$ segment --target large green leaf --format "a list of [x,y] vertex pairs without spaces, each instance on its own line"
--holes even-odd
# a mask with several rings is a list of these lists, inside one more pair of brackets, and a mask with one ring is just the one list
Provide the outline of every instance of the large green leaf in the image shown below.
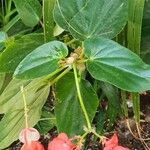
[[24,106],[22,98],[22,94],[20,88],[22,86],[24,87],[25,91],[25,93],[27,104],[28,105],[32,104],[34,102],[34,98],[36,97],[37,90],[41,87],[45,85],[46,84],[39,79],[31,81],[26,81],[13,79],[7,86],[3,92],[0,96],[0,111],[1,113],[5,113],[9,111],[10,109],[13,110],[19,109],[23,109]]
[[54,10],[54,18],[58,25],[63,28],[70,31],[72,35],[76,38],[83,39],[97,37],[101,36],[103,37],[112,38],[118,34],[121,31],[125,24],[127,19],[127,0],[93,0],[95,1],[89,0],[56,0],[56,4]]
[[42,8],[38,0],[13,0],[17,9],[18,12],[21,18],[25,25],[32,27],[33,27],[39,22],[42,15]]
[[150,89],[150,66],[145,64],[138,56],[129,50],[115,42],[108,39],[100,38],[96,38],[98,39],[89,39],[84,42],[85,54],[88,59],[87,64],[87,68],[91,75],[95,78],[99,80],[108,82],[122,89],[129,91],[138,92],[145,91]]
[[[3,118],[0,122],[0,142],[0,149],[3,149],[10,145],[13,142],[18,139],[19,134],[22,129],[25,128],[25,125],[24,110],[22,109],[12,111],[11,108],[5,115]],[[37,92],[36,97],[34,97],[34,101],[28,107],[29,111],[28,112],[28,123],[29,127],[33,127],[38,121],[40,118],[41,113],[41,109],[44,104],[49,92],[49,88],[47,87],[44,88]]]
[[[71,136],[76,135],[83,133],[83,127],[86,126],[87,126],[83,113],[80,106],[77,94],[75,82],[73,74],[69,73],[71,74],[68,74],[60,80],[58,82],[56,85],[56,103],[55,108],[56,122],[57,128],[59,132],[64,132]],[[87,110],[90,120],[91,122],[93,119],[94,115],[95,115],[98,104],[98,99],[94,90],[89,82],[85,80],[81,80],[80,84],[81,92],[85,106]]]
[[15,40],[11,42],[0,56],[0,72],[8,72],[10,73],[14,71],[23,58],[29,54],[32,51],[36,48],[44,43],[44,38],[42,34],[29,34],[24,36],[19,39]]
[[16,69],[14,75],[15,77],[23,79],[30,79],[40,77],[46,75],[47,75],[53,72],[59,68],[59,61],[68,55],[68,50],[65,44],[58,41],[53,41],[48,43],[47,43],[39,47],[32,52],[24,58]]

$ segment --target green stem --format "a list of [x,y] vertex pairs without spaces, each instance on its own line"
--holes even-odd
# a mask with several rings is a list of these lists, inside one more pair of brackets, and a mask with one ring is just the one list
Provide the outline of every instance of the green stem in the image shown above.
[[13,14],[17,12],[17,9],[13,9],[11,12],[7,13],[7,15],[5,17],[6,20],[9,20],[10,16],[14,15]]
[[43,121],[50,120],[56,120],[56,118],[42,118],[40,119],[39,120],[39,121]]
[[58,69],[57,70],[50,74],[46,77],[43,79],[46,80],[50,79],[50,78],[58,73],[64,69],[66,67],[62,67]]
[[84,138],[86,137],[89,132],[85,132],[81,137],[78,143],[76,144],[78,145],[82,145],[83,141],[84,143]]
[[28,111],[27,105],[26,101],[25,94],[23,86],[21,86],[21,90],[23,98],[24,105],[24,109],[25,123],[25,127],[28,128],[28,113],[27,115]]
[[75,39],[74,39],[70,40],[70,41],[65,44],[68,45],[69,45],[75,42],[76,41],[78,40]]
[[53,79],[51,83],[50,81],[50,86],[57,82],[57,81],[70,71],[72,68],[69,67],[65,70],[59,75],[54,79]]
[[[141,37],[142,22],[144,6],[145,0],[128,0],[129,4],[129,9],[128,26],[128,48],[130,49],[138,55],[140,55],[140,51]],[[137,122],[139,123],[140,121],[140,97],[138,93],[131,93],[132,98],[133,102],[133,109],[136,121]]]
[[133,105],[133,109],[135,117],[136,122],[139,123],[140,123],[140,97],[138,93],[133,93],[131,94]]
[[126,97],[126,92],[122,90],[121,91],[121,95],[122,103],[122,107],[126,118],[128,118],[128,109]]
[[88,114],[86,110],[85,106],[83,102],[82,96],[81,95],[79,82],[76,68],[76,64],[73,64],[73,67],[75,80],[77,91],[78,96],[81,107],[85,117],[87,123],[88,129],[89,129],[93,128],[91,126],[90,120],[88,116]]

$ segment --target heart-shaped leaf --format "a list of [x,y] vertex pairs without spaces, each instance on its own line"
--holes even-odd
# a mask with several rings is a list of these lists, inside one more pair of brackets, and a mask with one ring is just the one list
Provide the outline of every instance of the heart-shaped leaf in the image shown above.
[[24,58],[20,64],[18,66],[15,71],[14,76],[18,78],[25,79],[31,79],[47,75],[53,72],[59,68],[59,61],[67,56],[68,52],[68,50],[65,44],[61,42],[57,41],[54,41],[47,43],[39,47],[32,52]]
[[126,48],[111,40],[102,38],[99,38],[95,39],[89,39],[84,42],[85,54],[88,59],[87,64],[87,68],[91,75],[95,78],[99,80],[108,82],[120,88],[128,91],[139,92],[145,91],[150,89],[150,66],[146,64],[135,54]]
[[[71,136],[72,136],[84,133],[83,132],[83,127],[87,125],[78,99],[77,93],[74,76],[72,73],[69,73],[57,82],[56,87],[56,103],[55,107],[56,123],[57,128],[59,132],[64,132]],[[85,80],[81,80],[80,84],[81,92],[83,98],[84,104],[87,110],[90,120],[91,121],[92,121],[95,115],[98,105],[98,99],[94,90],[89,82]]]
[[102,37],[112,38],[118,34],[121,31],[125,24],[127,20],[127,0],[93,0],[95,1],[89,0],[56,0],[56,4],[54,10],[54,18],[58,25],[64,29],[69,30],[74,37],[79,39],[83,39],[97,37],[103,36]]
[[22,37],[18,39],[11,41],[13,40],[7,41],[10,42],[7,47],[4,51],[0,56],[0,72],[5,72],[10,73],[14,72],[14,71],[18,65],[28,54],[39,46],[43,44],[44,42],[44,38],[42,34],[36,33],[34,34],[29,34]]

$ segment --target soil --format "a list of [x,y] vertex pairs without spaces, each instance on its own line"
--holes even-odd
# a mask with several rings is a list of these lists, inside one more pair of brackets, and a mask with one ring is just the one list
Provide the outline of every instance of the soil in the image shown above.
[[[129,130],[129,129],[126,124],[126,120],[124,119],[118,119],[116,124],[114,127],[114,131],[117,132],[119,140],[119,145],[126,147],[127,147],[131,150],[146,150],[142,141],[136,138],[137,137],[138,137],[138,133],[136,129],[136,125],[134,120],[132,110],[131,113],[129,120],[130,127],[132,131],[134,135],[134,137],[131,133]],[[147,148],[147,150],[150,150],[150,94],[145,94],[147,95],[141,95],[141,124],[140,126],[141,136],[143,139],[147,139],[144,141],[149,148]],[[102,150],[102,146],[98,141],[96,142],[93,141],[93,137],[92,135],[88,135],[85,145],[85,150]],[[41,136],[41,140],[40,138],[41,143],[45,146],[45,149],[47,149],[48,141],[49,141],[58,135],[55,128],[51,130],[45,135]],[[4,150],[20,150],[20,149],[22,145],[19,141],[15,142],[8,148]],[[111,137],[113,133],[113,131],[106,133],[107,138],[108,137]]]

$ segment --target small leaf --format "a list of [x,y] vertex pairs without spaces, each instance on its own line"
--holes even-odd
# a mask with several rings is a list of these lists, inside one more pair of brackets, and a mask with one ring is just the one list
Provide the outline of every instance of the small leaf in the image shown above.
[[56,124],[56,117],[55,117],[53,113],[52,115],[52,113],[45,110],[43,111],[42,112],[41,119],[39,121],[36,127],[41,134],[45,134],[53,128]]
[[53,41],[48,43],[47,43],[39,47],[32,52],[23,59],[16,69],[14,75],[16,78],[27,79],[31,79],[47,75],[55,71],[59,68],[59,61],[67,56],[68,52],[68,50],[65,44],[58,41]]
[[106,120],[106,112],[101,110],[100,110],[97,115],[96,118],[96,123],[97,121],[96,126],[96,132],[100,134],[102,134],[104,129],[104,124]]
[[64,29],[63,29],[59,26],[56,24],[54,28],[54,30],[53,35],[56,36],[57,36],[64,32]]
[[32,51],[36,48],[44,43],[44,38],[42,34],[29,34],[17,39],[12,41],[11,39],[11,44],[8,44],[7,48],[4,51],[0,56],[0,72],[3,72],[12,73],[16,68],[23,58],[29,54]]
[[54,10],[54,18],[57,24],[64,29],[69,31],[75,38],[79,39],[83,39],[97,37],[103,36],[102,37],[112,38],[118,34],[123,28],[126,23],[127,19],[128,12],[127,9],[127,0],[94,0],[94,2],[91,0],[56,0],[56,4]]
[[125,90],[135,92],[140,92],[145,91],[150,89],[150,66],[146,64],[135,54],[129,50],[124,47],[123,47],[115,42],[108,39],[100,38],[96,38],[98,39],[89,39],[84,42],[85,52],[85,54],[88,59],[87,64],[87,68],[91,75],[95,78],[99,80],[107,82]]
[[[71,136],[76,135],[83,133],[83,127],[87,125],[80,105],[79,102],[77,94],[76,87],[75,83],[74,76],[71,72],[70,74],[68,74],[58,81],[56,85],[56,97],[55,112],[56,118],[57,128],[59,132],[64,132]],[[80,84],[81,91],[85,107],[86,107],[91,123],[95,115],[98,105],[98,99],[94,90],[89,82],[85,80],[82,80]]]
[[42,8],[38,0],[13,0],[17,9],[18,12],[22,20],[26,26],[33,27],[39,22],[42,15]]
[[119,99],[118,94],[119,96],[118,90],[117,88],[108,83],[103,83],[105,82],[101,83],[101,87],[103,92],[107,98],[108,100],[108,107],[106,112],[107,114],[107,116],[109,120],[109,127],[111,127],[113,125],[116,120],[117,115],[120,111],[119,103]]
[[[1,121],[0,122],[0,129],[1,133],[0,140],[0,149],[3,149],[7,147],[13,142],[18,139],[20,131],[24,128],[25,128],[25,121],[24,114],[24,110],[22,109],[11,111],[11,108],[5,115]],[[49,88],[48,87],[44,87],[46,88],[42,89],[39,91],[38,92],[33,102],[33,103],[28,106],[29,111],[28,112],[28,125],[31,127],[33,127],[38,121],[40,117],[41,113],[41,109],[47,98],[49,92]]]

